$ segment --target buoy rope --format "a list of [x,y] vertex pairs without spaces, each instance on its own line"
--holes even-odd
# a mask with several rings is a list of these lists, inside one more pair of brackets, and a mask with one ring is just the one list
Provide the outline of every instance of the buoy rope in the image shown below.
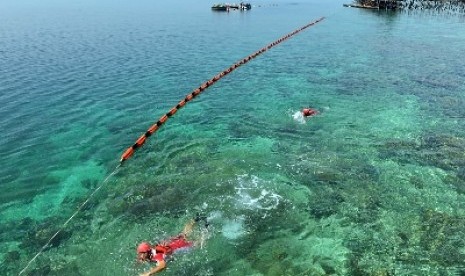
[[189,101],[190,101],[210,86],[242,65],[243,65],[259,55],[309,27],[310,27],[326,18],[322,17],[288,34],[269,44],[261,49],[241,60],[235,63],[228,68],[202,84],[190,93],[182,100],[165,114],[142,135],[138,138],[134,144],[125,151],[121,157],[120,162],[116,167],[88,197],[66,221],[59,229],[46,243],[18,274],[19,275],[23,274],[29,267],[44,251],[48,247],[52,241],[82,209],[90,200],[108,181],[112,176],[116,174],[123,162],[131,157],[136,149],[140,147],[145,143],[146,139],[159,129],[164,123]]
[[124,152],[121,157],[120,162],[122,163],[131,157],[135,151],[137,149],[143,145],[147,139],[155,132],[172,116],[181,108],[188,102],[190,101],[216,82],[236,69],[250,61],[269,49],[277,45],[309,27],[310,27],[326,18],[322,17],[286,35],[269,44],[261,49],[257,51],[243,59],[235,63],[228,68],[224,70],[220,73],[216,75],[211,79],[205,82],[195,89],[176,105],[172,108],[165,114],[142,135],[137,139],[135,143]]
[[59,229],[46,243],[39,251],[27,264],[19,273],[18,275],[20,275],[26,271],[29,267],[35,260],[38,257],[42,254],[45,249],[49,246],[52,241],[67,225],[82,209],[90,200],[108,181],[113,175],[117,173],[117,171],[121,165],[122,164],[118,164],[114,170],[104,179],[100,186],[97,187],[87,198],[77,209],[65,222]]

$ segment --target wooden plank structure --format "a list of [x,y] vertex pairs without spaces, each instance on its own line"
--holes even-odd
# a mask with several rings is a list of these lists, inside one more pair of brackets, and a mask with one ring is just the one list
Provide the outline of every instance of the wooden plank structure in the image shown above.
[[384,9],[388,10],[405,9],[427,9],[447,11],[447,10],[461,13],[465,12],[465,0],[354,0],[353,4],[345,4],[342,6],[348,7],[352,7],[368,9]]
[[354,4],[344,4],[345,7],[352,7],[370,9],[396,9],[398,1],[396,0],[356,0]]

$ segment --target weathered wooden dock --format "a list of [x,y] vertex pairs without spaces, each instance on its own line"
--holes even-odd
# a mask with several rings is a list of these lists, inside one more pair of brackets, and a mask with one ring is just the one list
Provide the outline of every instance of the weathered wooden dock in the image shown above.
[[397,9],[397,5],[398,1],[394,0],[357,0],[352,4],[344,4],[345,7],[351,7],[369,9]]
[[423,9],[446,10],[450,10],[460,12],[465,12],[465,0],[436,0],[432,1],[428,0],[356,0],[350,4],[342,4],[346,7],[351,7],[367,9],[385,9],[389,10],[404,9]]

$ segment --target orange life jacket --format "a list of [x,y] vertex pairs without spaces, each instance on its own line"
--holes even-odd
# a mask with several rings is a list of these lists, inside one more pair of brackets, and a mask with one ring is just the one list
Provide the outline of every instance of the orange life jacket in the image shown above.
[[162,253],[166,255],[168,255],[172,253],[172,251],[171,247],[164,245],[157,244],[155,247],[155,251],[158,253]]

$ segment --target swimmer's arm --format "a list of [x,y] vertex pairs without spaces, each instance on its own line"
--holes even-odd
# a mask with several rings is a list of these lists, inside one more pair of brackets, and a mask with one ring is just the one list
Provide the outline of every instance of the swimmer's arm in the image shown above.
[[166,267],[166,262],[162,260],[157,262],[157,266],[154,267],[150,269],[151,270],[147,272],[140,275],[141,276],[149,276],[154,274],[162,270]]

